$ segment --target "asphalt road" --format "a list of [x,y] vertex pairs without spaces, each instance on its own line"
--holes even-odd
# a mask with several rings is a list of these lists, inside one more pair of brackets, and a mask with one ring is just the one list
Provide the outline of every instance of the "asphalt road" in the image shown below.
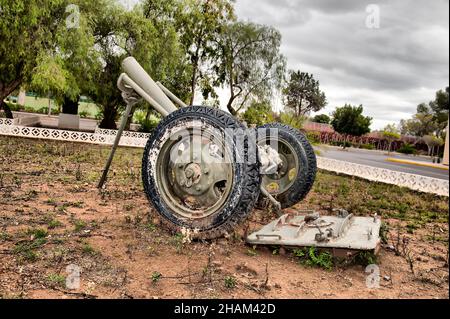
[[388,158],[396,158],[427,162],[431,163],[431,160],[424,157],[403,155],[402,154],[392,153],[389,156],[385,153],[376,151],[348,149],[344,150],[339,148],[325,146],[316,147],[320,152],[320,156],[327,158],[365,165],[413,174],[421,175],[440,179],[449,180],[449,172],[450,171],[436,168],[389,162],[385,160]]

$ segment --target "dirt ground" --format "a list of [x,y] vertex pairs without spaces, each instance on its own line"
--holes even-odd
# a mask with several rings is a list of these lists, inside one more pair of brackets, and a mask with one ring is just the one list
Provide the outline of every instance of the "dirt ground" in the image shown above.
[[[93,145],[64,143],[0,137],[0,298],[304,298],[449,298],[448,283],[448,203],[446,198],[319,171],[313,190],[303,202],[288,210],[315,209],[325,214],[337,207],[342,207],[355,214],[369,216],[376,213],[382,217],[385,224],[382,236],[384,244],[375,262],[380,268],[380,287],[371,289],[366,286],[365,264],[356,262],[336,263],[329,269],[309,265],[298,258],[291,250],[273,247],[267,248],[249,247],[244,240],[246,234],[276,217],[270,210],[255,210],[246,223],[227,238],[211,241],[187,243],[180,234],[171,234],[161,227],[157,214],[149,205],[141,187],[140,173],[141,149],[119,148],[106,189],[99,191],[96,187],[109,148]],[[79,290],[66,289],[66,279],[72,275],[67,270],[67,265],[75,265],[81,269]]]

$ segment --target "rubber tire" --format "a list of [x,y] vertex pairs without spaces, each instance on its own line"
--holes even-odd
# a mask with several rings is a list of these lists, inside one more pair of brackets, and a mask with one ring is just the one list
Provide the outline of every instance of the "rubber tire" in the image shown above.
[[[317,162],[314,150],[304,134],[298,130],[286,125],[279,123],[271,123],[258,127],[258,143],[269,135],[270,129],[278,129],[278,135],[288,142],[295,152],[298,158],[300,168],[307,168],[305,169],[300,169],[294,182],[289,189],[283,193],[273,196],[280,202],[282,209],[291,207],[305,198],[310,191],[315,181],[317,169]],[[266,130],[261,137],[261,128],[263,132],[265,128]]]
[[256,163],[247,163],[248,155],[250,151],[257,155],[255,140],[251,141],[248,134],[244,135],[244,148],[241,154],[245,160],[241,163],[233,163],[235,174],[234,182],[227,200],[218,212],[214,212],[211,216],[201,220],[182,218],[178,215],[173,213],[159,194],[155,181],[155,172],[149,170],[149,155],[160,147],[161,139],[165,132],[181,121],[188,120],[202,120],[220,129],[230,128],[246,130],[242,124],[229,114],[221,110],[208,107],[193,106],[180,109],[170,114],[161,121],[148,141],[144,151],[142,165],[142,174],[144,189],[148,199],[161,217],[162,224],[171,231],[179,233],[183,227],[191,230],[198,229],[199,233],[193,238],[211,239],[221,237],[232,232],[239,224],[245,220],[255,205],[259,197],[261,178],[259,172],[260,166],[259,159],[256,155]]

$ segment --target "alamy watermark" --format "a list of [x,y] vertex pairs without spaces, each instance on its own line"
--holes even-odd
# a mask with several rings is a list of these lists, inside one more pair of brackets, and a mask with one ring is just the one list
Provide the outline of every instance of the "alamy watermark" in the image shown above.
[[66,267],[67,278],[66,276],[66,288],[72,290],[76,290],[80,288],[80,286],[81,268],[77,265],[73,264],[71,264]]
[[366,16],[365,24],[368,29],[379,29],[380,27],[380,21],[381,17],[380,15],[381,13],[380,6],[376,4],[369,4],[366,8],[367,18]]
[[365,273],[367,273],[366,280],[366,287],[370,289],[376,289],[380,288],[380,270],[379,266],[375,264],[370,264],[372,265],[368,265],[365,269]]
[[76,29],[80,27],[80,11],[79,6],[74,4],[69,4],[66,8],[65,12],[69,14],[66,18],[66,25],[67,29]]

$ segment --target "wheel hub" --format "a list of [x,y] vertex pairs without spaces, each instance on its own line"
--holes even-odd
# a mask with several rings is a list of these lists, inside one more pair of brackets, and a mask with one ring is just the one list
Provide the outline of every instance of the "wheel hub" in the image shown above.
[[199,183],[202,176],[202,169],[200,165],[196,163],[191,163],[185,168],[184,172],[185,176],[185,182],[184,186],[187,188],[191,188],[192,186],[197,184]]
[[160,157],[160,167],[158,178],[161,182],[162,189],[163,191],[161,195],[165,196],[175,211],[181,215],[190,218],[201,218],[209,215],[217,209],[229,194],[233,172],[229,159],[228,151],[224,153],[224,149],[222,145],[212,137],[220,135],[216,132],[207,134],[207,136],[196,134],[196,131],[191,131],[191,134],[180,137],[175,141],[168,141],[161,151],[167,155]]

